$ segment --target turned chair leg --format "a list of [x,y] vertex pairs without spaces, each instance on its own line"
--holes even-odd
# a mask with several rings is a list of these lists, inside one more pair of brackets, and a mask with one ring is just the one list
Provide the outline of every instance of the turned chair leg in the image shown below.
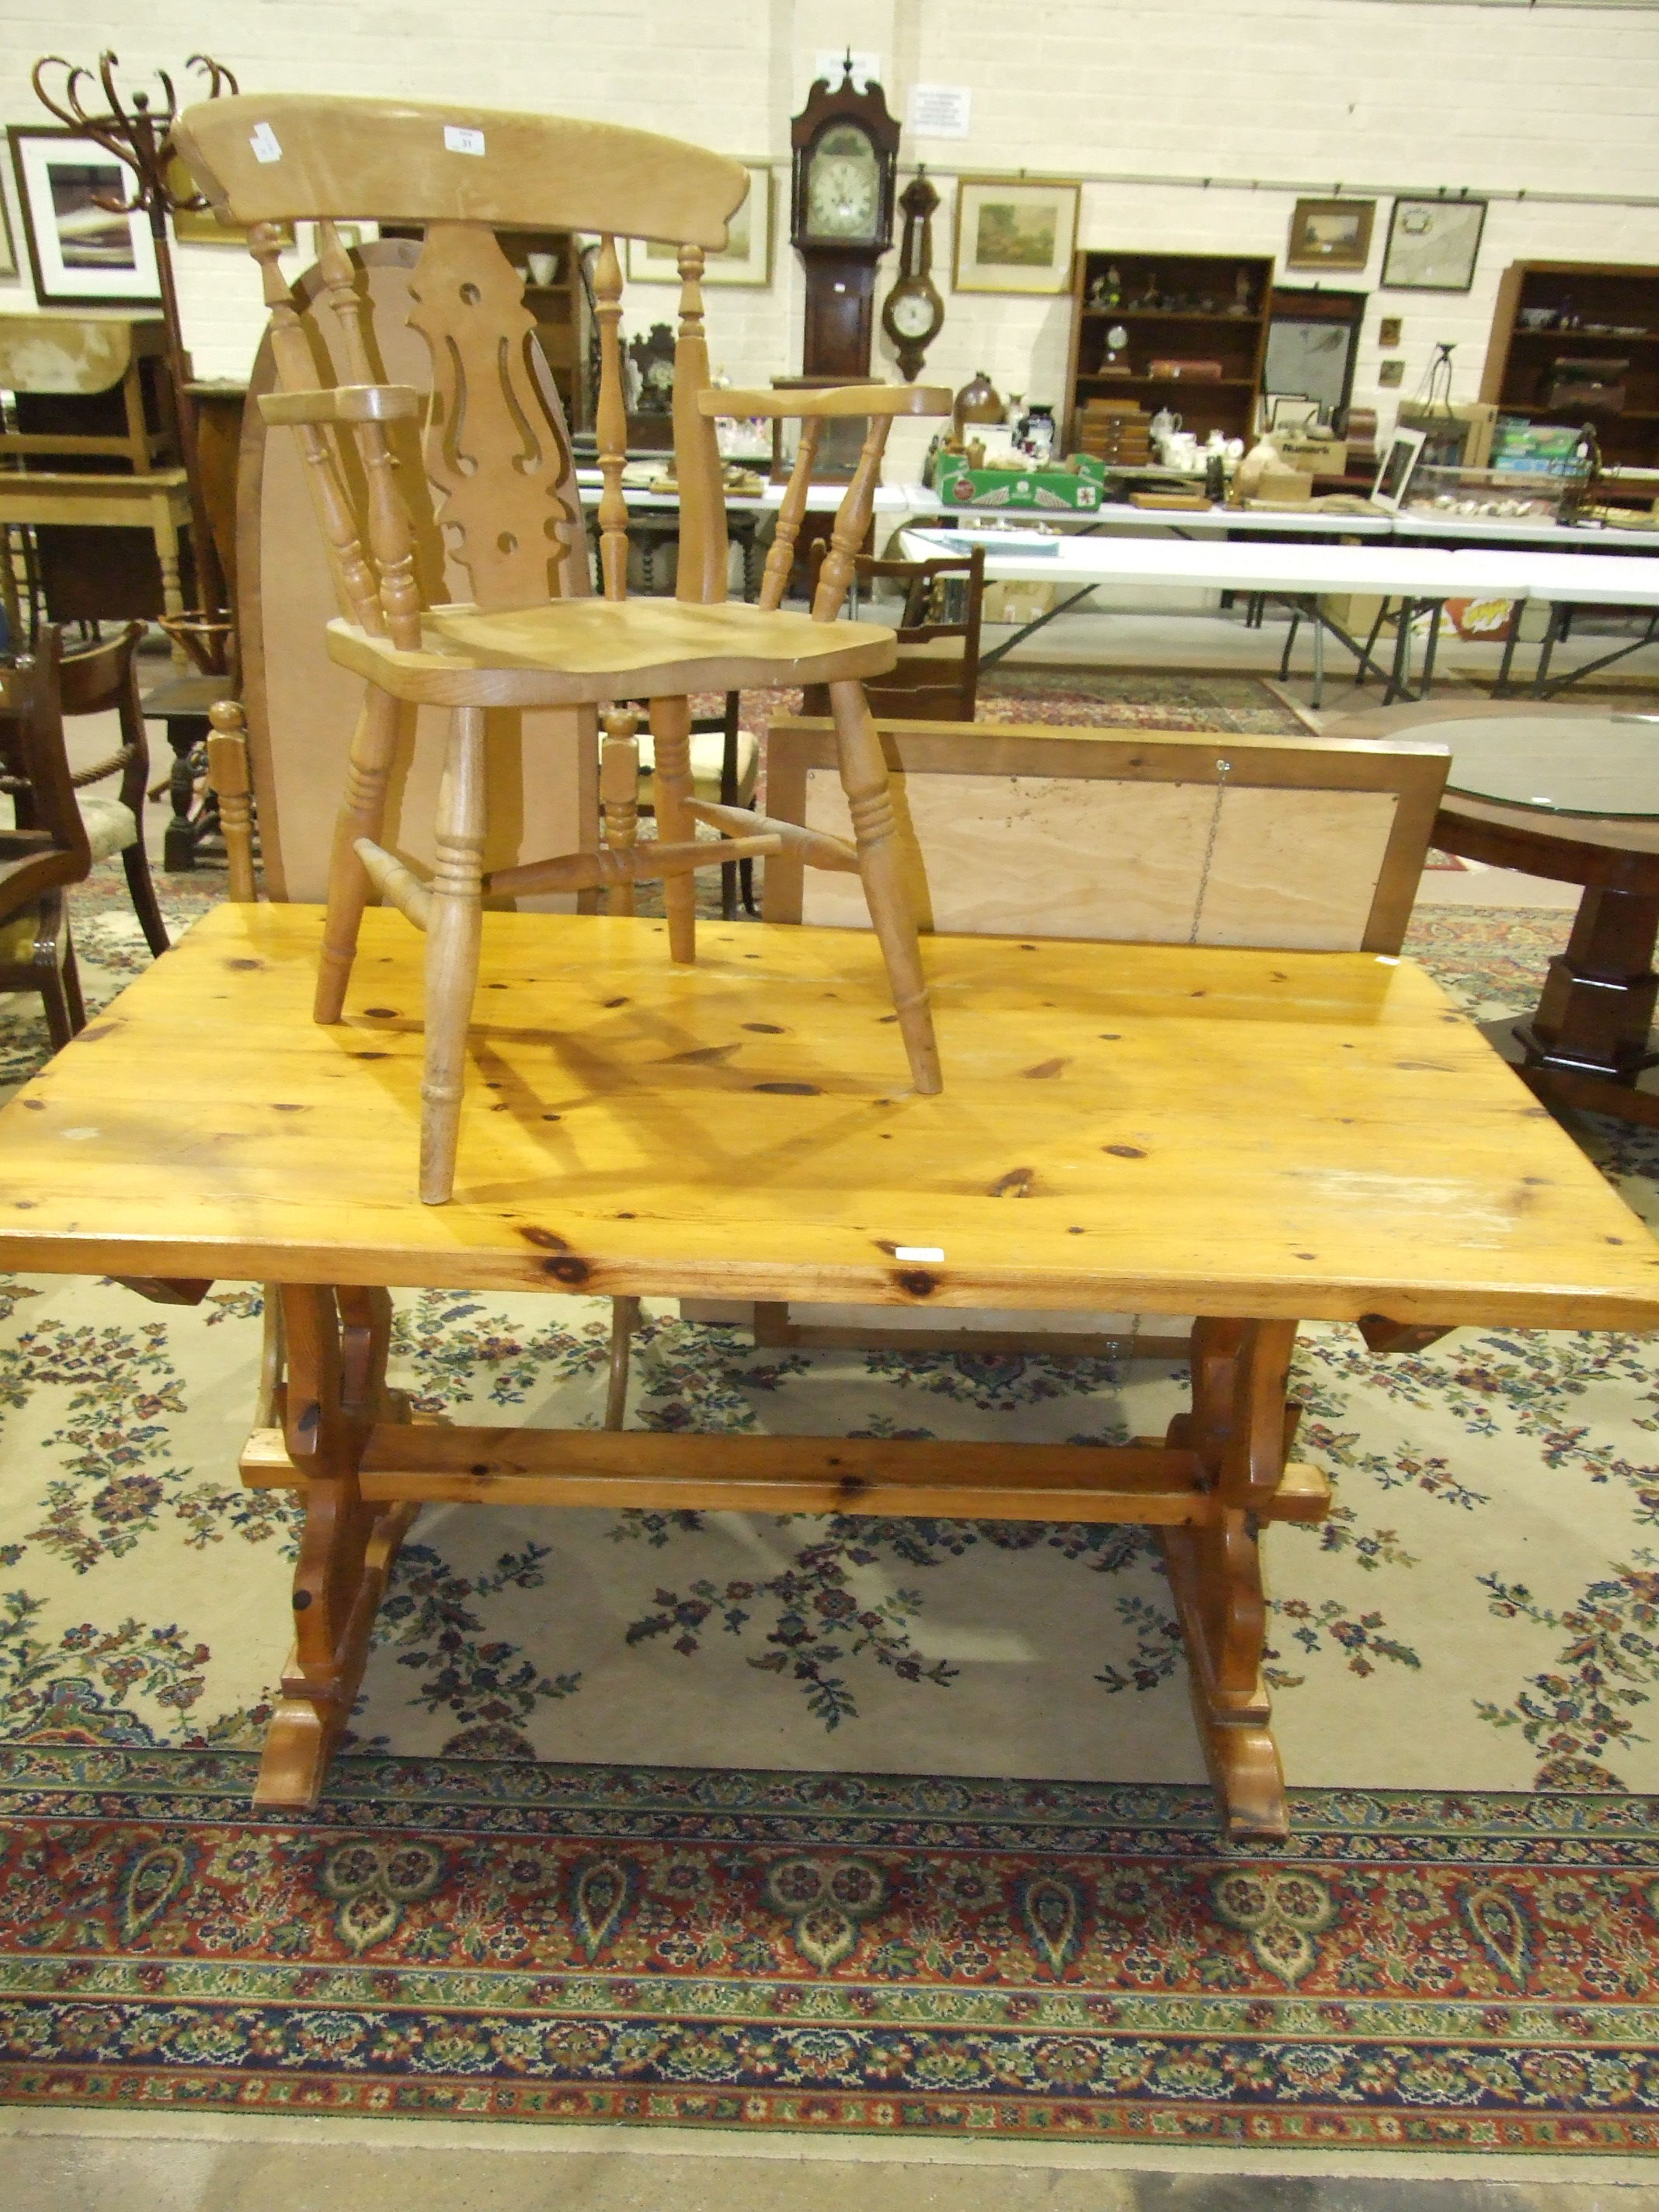
[[[612,710],[605,714],[600,758],[599,793],[607,850],[621,853],[631,851],[638,839],[639,749],[636,737],[637,716],[629,710]],[[631,878],[610,887],[605,910],[611,915],[631,916],[635,911],[635,885]]]
[[344,792],[336,823],[331,860],[323,944],[313,1002],[313,1019],[327,1024],[339,1021],[355,957],[361,920],[370,893],[371,883],[355,847],[360,837],[378,843],[381,839],[389,777],[398,733],[399,704],[392,695],[370,687],[350,746]]
[[483,708],[466,708],[453,711],[445,769],[440,791],[435,838],[436,856],[427,933],[425,1000],[426,1042],[421,1140],[420,1197],[427,1204],[445,1204],[452,1194],[464,1084],[467,1031],[479,960],[482,913],[482,868],[486,811]]
[[[653,783],[657,838],[663,842],[677,843],[695,839],[697,827],[689,808],[694,793],[690,752],[691,713],[689,698],[654,698],[648,703],[654,757]],[[672,960],[690,965],[696,960],[696,874],[689,872],[665,879],[663,892]]]
[[605,1408],[604,1425],[607,1431],[620,1431],[624,1425],[632,1335],[640,1324],[641,1302],[637,1297],[623,1296],[613,1298]]
[[829,685],[830,706],[836,726],[841,776],[851,812],[866,901],[888,970],[892,995],[916,1091],[927,1095],[941,1091],[943,1084],[917,930],[903,878],[903,866],[885,761],[860,683],[845,679]]

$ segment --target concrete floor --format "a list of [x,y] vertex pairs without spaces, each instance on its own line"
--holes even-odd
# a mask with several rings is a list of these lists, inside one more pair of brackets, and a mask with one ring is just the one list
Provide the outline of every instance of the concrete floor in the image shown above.
[[[1346,2160],[1333,2154],[1273,2160],[1258,2154],[1173,2149],[1123,2155],[1066,2146],[1036,2160],[1024,2148],[771,2138],[739,2144],[719,2136],[474,2124],[0,2111],[0,2207],[6,2212],[1648,2212],[1658,2172],[1625,2163],[1481,2160],[1479,2179],[1462,2160],[1411,2157]],[[1284,635],[1282,623],[1249,631],[1238,616],[1128,611],[1061,617],[1012,659],[1086,666],[1274,674]],[[1577,889],[1493,869],[1426,874],[1419,902],[1576,907]],[[1449,689],[1496,672],[1497,648],[1452,642],[1443,648],[1438,673]],[[1559,651],[1559,672],[1607,652],[1617,639],[1586,630]],[[77,766],[107,750],[110,733],[91,720],[71,726],[70,751]],[[1323,707],[1328,717],[1376,704],[1376,696],[1329,683]],[[1310,696],[1311,654],[1304,629],[1287,690],[1304,705]],[[1659,646],[1624,663],[1620,674],[1655,685]],[[166,798],[149,807],[146,837],[159,871]],[[170,757],[158,725],[152,728],[152,781]],[[143,671],[155,682],[167,672],[160,659]],[[988,629],[987,650],[1009,633]]]
[[592,2130],[566,2133],[515,2126],[144,2117],[122,2119],[119,2131],[77,2132],[76,2114],[46,2116],[50,2132],[0,2133],[0,2200],[9,2212],[1639,2212],[1653,2203],[1652,2179],[1449,2179],[1442,2160],[1420,2176],[1409,2159],[1356,2176],[1317,2170],[1224,2172],[1224,2153],[1173,2151],[1127,2166],[1097,2153],[1055,2151],[1049,2164],[943,2146],[849,2144],[768,2142],[732,2154],[721,2136],[624,2136],[605,2146]]

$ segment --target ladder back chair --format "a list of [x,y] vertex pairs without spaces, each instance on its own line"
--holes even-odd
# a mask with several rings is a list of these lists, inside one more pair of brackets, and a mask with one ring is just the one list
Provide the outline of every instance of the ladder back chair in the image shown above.
[[[941,1084],[915,923],[907,904],[884,764],[860,681],[894,665],[891,629],[837,620],[871,515],[882,452],[895,416],[948,413],[947,393],[904,386],[777,394],[710,390],[700,281],[704,250],[720,247],[747,185],[740,166],[702,149],[619,125],[393,100],[279,94],[221,100],[189,109],[175,129],[178,148],[216,210],[245,229],[262,269],[282,390],[260,402],[266,421],[297,428],[339,599],[329,654],[367,680],[333,848],[316,1019],[341,1018],[362,910],[375,890],[426,933],[428,942],[420,1197],[442,1204],[452,1192],[483,898],[664,878],[671,957],[695,958],[695,868],[783,850],[862,879],[916,1088],[934,1092]],[[682,280],[674,403],[682,533],[678,601],[627,601],[619,236],[677,245]],[[689,766],[690,692],[827,684],[854,837],[824,838],[693,797]],[[496,241],[495,229],[550,225],[598,234],[601,599],[564,593],[566,562],[584,559],[584,522],[557,498],[568,456],[519,278]],[[600,791],[613,840],[604,849],[483,873],[487,709],[577,705],[608,708]],[[725,511],[713,418],[722,413],[805,417],[759,605],[727,603]],[[424,226],[410,319],[433,354],[433,396],[374,380],[353,270],[335,225],[364,217]],[[432,881],[426,884],[380,842],[404,704],[446,706],[452,715]],[[822,418],[871,419],[810,615],[781,606]],[[324,387],[277,266],[282,222],[315,220],[325,291],[341,327],[352,381]],[[466,605],[423,605],[411,507],[395,465],[391,432],[424,417],[423,463],[437,520],[472,586]],[[646,699],[654,749],[658,841],[638,839],[629,799],[635,720],[614,702]]]
[[[896,630],[898,657],[894,668],[865,685],[870,708],[877,717],[971,722],[975,720],[981,635],[985,548],[975,544],[967,555],[915,562],[860,556],[854,563],[854,589],[884,583],[900,587],[903,599]],[[817,687],[804,698],[803,713],[819,717],[829,713],[827,693]]]

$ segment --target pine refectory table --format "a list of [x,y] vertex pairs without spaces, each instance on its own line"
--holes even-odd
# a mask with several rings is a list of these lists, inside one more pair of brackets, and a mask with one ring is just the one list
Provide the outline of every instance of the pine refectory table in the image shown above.
[[[306,1514],[292,1600],[295,1635],[256,1792],[267,1805],[314,1803],[359,1686],[376,1610],[397,1548],[424,1501],[1071,1520],[1156,1526],[1184,1632],[1197,1718],[1228,1832],[1284,1833],[1286,1803],[1260,1669],[1265,1617],[1257,1548],[1266,1523],[1322,1519],[1330,1503],[1322,1474],[1292,1459],[1285,1382],[1298,1319],[1361,1321],[1374,1344],[1422,1343],[1455,1324],[1630,1330],[1659,1322],[1659,1247],[1546,1111],[1424,972],[1379,955],[968,937],[923,939],[946,1078],[937,1097],[910,1091],[877,947],[867,933],[781,926],[705,926],[696,969],[671,967],[659,921],[487,915],[455,1199],[431,1208],[416,1200],[421,943],[394,913],[369,913],[346,1020],[324,1029],[309,1018],[321,909],[223,905],[136,981],[0,1113],[0,1267],[118,1277],[155,1297],[190,1301],[221,1277],[278,1286],[289,1364],[276,1426],[253,1432],[242,1480],[297,1491]],[[1163,1437],[1121,1448],[414,1424],[385,1379],[392,1288],[410,1286],[1196,1315],[1192,1404]]]

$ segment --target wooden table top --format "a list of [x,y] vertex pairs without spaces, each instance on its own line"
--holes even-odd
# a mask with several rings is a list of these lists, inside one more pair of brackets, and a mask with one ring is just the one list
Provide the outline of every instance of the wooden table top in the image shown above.
[[321,1029],[308,1018],[321,910],[225,905],[210,913],[0,1112],[0,1266],[54,1272],[1188,1313],[1638,1328],[1659,1322],[1659,1248],[1589,1163],[1422,971],[1376,956],[924,937],[947,1085],[937,1098],[910,1093],[877,947],[867,933],[782,926],[703,925],[696,970],[670,968],[660,921],[487,915],[455,1202],[430,1209],[415,1200],[422,942],[395,913],[369,912],[345,1023]]

